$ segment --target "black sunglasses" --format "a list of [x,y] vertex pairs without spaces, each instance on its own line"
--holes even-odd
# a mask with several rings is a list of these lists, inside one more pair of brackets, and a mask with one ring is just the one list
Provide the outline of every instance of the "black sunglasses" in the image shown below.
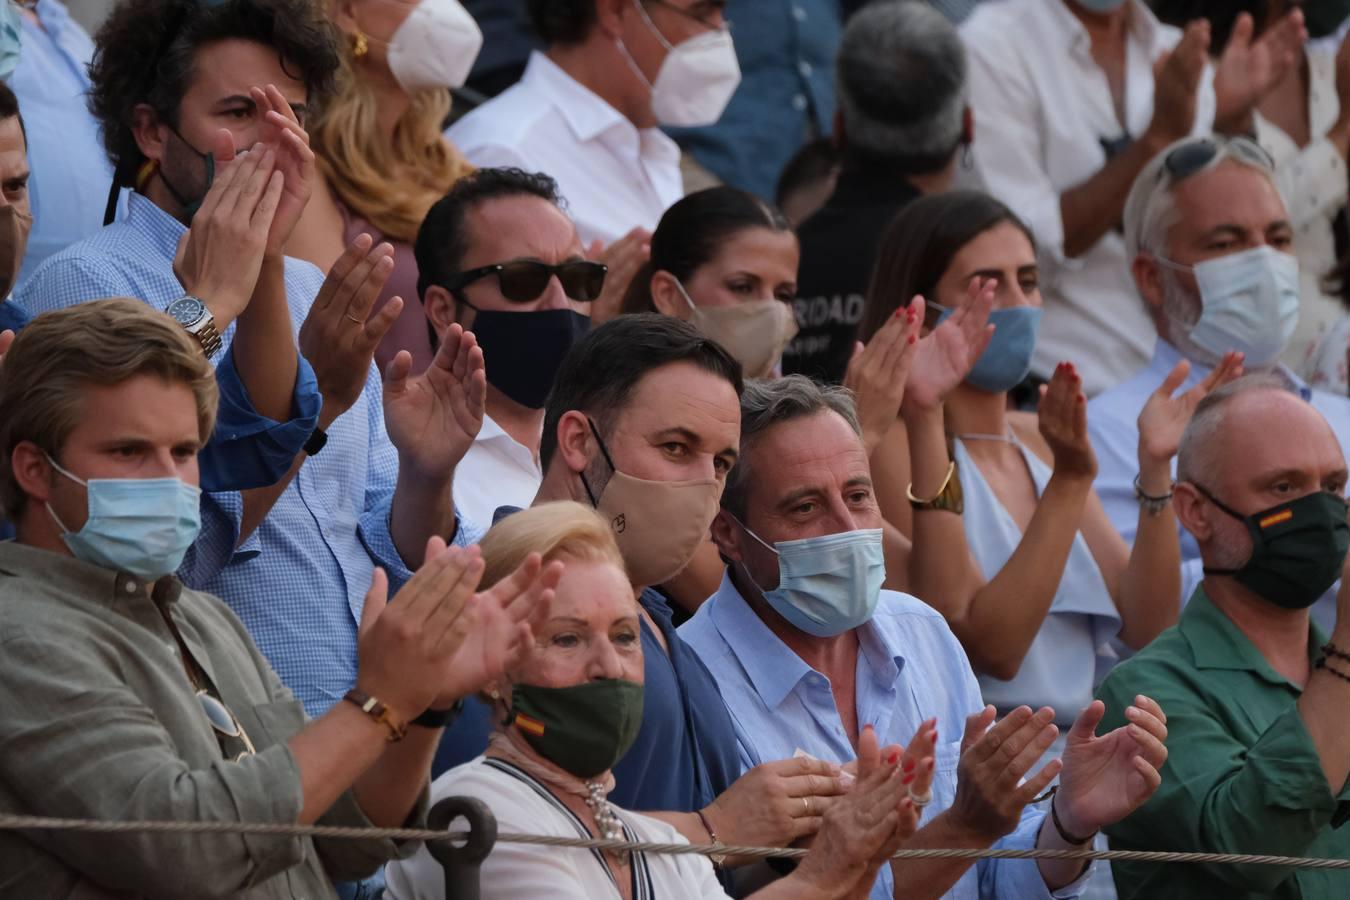
[[501,294],[510,302],[527,303],[536,300],[542,295],[552,277],[556,275],[569,299],[583,302],[595,300],[602,291],[608,269],[604,264],[587,261],[573,261],[552,265],[537,261],[522,260],[476,268],[460,273],[448,280],[444,287],[451,291],[457,291],[476,281],[493,274],[497,275]]
[[[1164,171],[1174,181],[1183,180],[1196,174],[1207,167],[1220,152],[1220,144],[1212,138],[1205,137],[1189,141],[1173,149],[1164,160]],[[1235,151],[1235,155],[1270,169],[1274,169],[1274,161],[1267,151],[1257,143],[1245,138],[1233,138],[1226,142],[1229,148]]]

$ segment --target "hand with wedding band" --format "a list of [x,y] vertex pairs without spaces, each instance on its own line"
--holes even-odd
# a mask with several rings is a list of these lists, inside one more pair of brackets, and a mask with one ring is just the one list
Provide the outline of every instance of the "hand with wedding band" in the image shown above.
[[393,247],[386,243],[375,245],[370,235],[361,234],[354,239],[330,270],[300,330],[299,337],[300,351],[313,367],[323,399],[320,427],[326,428],[358,400],[366,384],[376,348],[402,311],[402,298],[393,297],[372,316],[371,309],[394,269]]
[[832,803],[849,790],[839,765],[803,756],[763,764],[750,770],[702,811],[723,843],[747,846],[787,846],[800,838],[815,834]]

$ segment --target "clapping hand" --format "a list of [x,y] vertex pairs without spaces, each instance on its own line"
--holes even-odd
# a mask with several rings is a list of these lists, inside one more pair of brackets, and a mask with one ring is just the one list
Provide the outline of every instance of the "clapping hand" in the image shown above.
[[218,132],[213,147],[218,172],[178,245],[172,268],[186,292],[202,299],[216,320],[217,329],[222,332],[246,309],[254,291],[262,265],[268,229],[273,223],[284,188],[284,174],[276,169],[276,154],[260,143],[241,156],[235,157],[230,131]]
[[919,341],[901,411],[906,416],[934,411],[969,374],[988,345],[995,329],[988,322],[995,301],[997,280],[984,280],[976,277],[968,285],[966,303]]
[[1227,133],[1240,133],[1248,129],[1251,112],[1298,62],[1307,36],[1301,11],[1295,8],[1265,29],[1259,38],[1253,39],[1254,23],[1252,16],[1244,12],[1237,17],[1227,44],[1215,68],[1214,85],[1216,103],[1215,130]]
[[865,446],[869,456],[880,444],[898,416],[918,344],[918,335],[923,319],[924,300],[917,295],[907,307],[900,307],[877,332],[866,346],[859,342],[847,368],[844,383],[854,393]]
[[1147,131],[1160,144],[1164,146],[1189,135],[1194,128],[1198,88],[1207,64],[1211,33],[1209,22],[1202,19],[1188,23],[1181,38],[1173,48],[1156,59],[1153,66],[1154,84],[1154,98],[1153,113]]
[[605,264],[608,269],[601,294],[592,303],[590,315],[593,327],[620,315],[623,299],[633,278],[650,257],[651,232],[639,226],[606,247],[600,240],[593,242],[588,251],[587,258]]
[[283,256],[286,244],[294,230],[311,196],[315,179],[315,155],[309,146],[309,137],[290,105],[274,85],[269,84],[264,88],[256,87],[250,88],[250,95],[262,120],[261,142],[274,152],[277,168],[284,176],[284,191],[280,197],[275,216],[267,233],[267,249],[269,254]]
[[1019,707],[991,728],[996,714],[992,705],[967,719],[959,765],[956,795],[950,813],[956,825],[983,842],[990,844],[1017,829],[1024,807],[1043,792],[1061,769],[1061,760],[1051,760],[1032,777],[1022,780],[1053,743],[1059,731],[1053,724],[1054,711],[1047,707],[1033,713],[1027,706]]
[[13,343],[16,336],[14,331],[10,330],[0,331],[0,364],[2,364],[4,357]]
[[1052,452],[1054,473],[1059,476],[1084,479],[1089,483],[1096,477],[1097,463],[1088,435],[1086,416],[1086,398],[1082,391],[1082,380],[1071,363],[1059,363],[1049,385],[1042,386],[1038,415],[1039,431]]
[[752,768],[738,779],[702,811],[724,842],[743,846],[785,846],[817,832],[828,809],[848,789],[839,766],[807,756],[768,762]]
[[1189,390],[1177,396],[1173,396],[1186,379],[1190,371],[1189,361],[1182,360],[1173,368],[1160,387],[1150,396],[1138,418],[1140,468],[1149,463],[1160,463],[1170,468],[1170,462],[1177,452],[1181,437],[1201,400],[1215,389],[1243,375],[1243,354],[1229,351],[1205,379]]
[[1125,712],[1128,724],[1099,737],[1093,733],[1106,712],[1102,701],[1095,701],[1081,713],[1068,734],[1063,759],[1063,768],[1055,803],[1064,830],[1072,835],[1087,836],[1126,817],[1145,803],[1159,787],[1161,780],[1160,770],[1168,755],[1164,742],[1167,736],[1166,717],[1160,706],[1149,698],[1140,694]]
[[374,245],[370,236],[362,234],[357,236],[330,270],[299,332],[299,349],[314,370],[323,402],[321,426],[326,427],[355,403],[364,389],[376,348],[402,311],[402,299],[394,296],[372,317],[370,310],[393,270],[393,248],[388,244]]
[[453,323],[447,331],[435,357],[424,373],[410,377],[411,354],[401,350],[386,368],[384,383],[384,407],[386,427],[391,441],[399,452],[401,473],[413,473],[432,482],[448,481],[457,465],[471,447],[482,425],[485,410],[486,380],[483,354],[472,333]]

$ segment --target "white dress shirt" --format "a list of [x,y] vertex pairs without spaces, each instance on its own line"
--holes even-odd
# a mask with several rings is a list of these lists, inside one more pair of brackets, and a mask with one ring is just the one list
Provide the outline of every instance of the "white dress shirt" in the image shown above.
[[[1138,416],[1149,398],[1183,357],[1177,349],[1162,339],[1157,339],[1151,362],[1127,381],[1091,400],[1088,407],[1089,436],[1098,461],[1098,473],[1095,488],[1112,523],[1127,542],[1132,544],[1137,530],[1139,504],[1134,495],[1133,481],[1138,471]],[[1295,388],[1327,419],[1344,451],[1350,447],[1350,398],[1310,388],[1291,371],[1282,367],[1281,372],[1290,379]],[[1182,558],[1182,602],[1187,601],[1203,577],[1198,545],[1190,533],[1182,529],[1180,533]],[[1313,607],[1314,618],[1327,629],[1335,620],[1334,588]],[[1210,374],[1213,368],[1192,360],[1190,374],[1177,393],[1188,391]],[[1239,454],[1243,448],[1233,448]]]
[[1294,229],[1294,251],[1299,260],[1301,304],[1298,327],[1280,359],[1308,379],[1315,368],[1314,354],[1317,343],[1346,312],[1338,297],[1325,291],[1321,282],[1337,261],[1332,223],[1347,203],[1347,174],[1345,161],[1325,135],[1339,115],[1339,100],[1336,88],[1335,50],[1309,48],[1306,53],[1309,69],[1309,123],[1313,139],[1301,149],[1285,132],[1258,114],[1255,118],[1257,140],[1276,161],[1278,182]]
[[459,120],[445,134],[472,164],[479,167],[515,167],[551,175],[557,181],[568,211],[586,245],[597,239],[607,244],[639,226],[654,230],[664,210],[683,196],[679,147],[658,128],[639,129],[610,104],[570,76],[543,53],[533,52],[520,82]]
[[[1112,229],[1079,258],[1066,257],[1059,196],[1093,177],[1108,161],[1102,142],[1141,136],[1151,120],[1154,89],[1153,60],[1176,45],[1181,32],[1159,22],[1141,0],[1131,0],[1125,73],[1126,123],[1120,124],[1105,74],[1092,57],[1089,35],[1062,0],[1003,0],[983,3],[960,30],[970,58],[969,92],[975,120],[974,171],[988,191],[1004,202],[1031,227],[1038,243],[1046,314],[1038,337],[1033,372],[1048,377],[1061,360],[1075,363],[1090,397],[1123,380],[1148,361],[1155,330],[1134,289],[1121,233]],[[1212,80],[1207,70],[1197,103],[1196,134],[1210,131],[1214,112]]]
[[526,508],[532,504],[542,480],[542,473],[535,453],[511,437],[489,416],[485,414],[482,427],[473,444],[455,470],[453,492],[457,508],[471,521],[486,529],[493,524],[495,511],[502,506]]

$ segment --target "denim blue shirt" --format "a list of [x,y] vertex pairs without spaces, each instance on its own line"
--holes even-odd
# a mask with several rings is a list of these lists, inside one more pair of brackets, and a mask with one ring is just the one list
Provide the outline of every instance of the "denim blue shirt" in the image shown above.
[[772,201],[780,173],[797,149],[811,137],[831,134],[834,111],[834,61],[842,30],[839,0],[737,0],[727,6],[726,17],[732,22],[734,41],[742,75],[741,83],[719,121],[711,126],[691,129],[667,129],[680,145],[721,180]]
[[[241,543],[242,496],[235,492],[203,494],[201,534],[178,573],[188,586],[222,597],[242,619],[256,643],[311,716],[319,716],[342,697],[355,681],[357,623],[375,565],[386,568],[394,592],[412,575],[398,553],[389,530],[390,507],[398,468],[397,454],[385,431],[379,378],[372,365],[362,397],[329,428],[326,448],[303,465],[258,529]],[[132,194],[127,217],[51,258],[36,272],[18,299],[31,314],[106,296],[134,296],[161,309],[183,292],[171,266],[184,226],[141,195]],[[298,331],[324,278],[310,263],[287,258],[285,268],[286,288],[294,326]],[[460,520],[453,540],[462,546],[474,542],[479,531]],[[223,336],[228,344],[233,335],[233,325]]]
[[[798,748],[819,759],[845,764],[856,756],[841,721],[829,681],[784,644],[749,606],[726,576],[718,590],[678,632],[699,655],[719,686],[735,727],[743,769],[768,761],[791,757]],[[932,804],[924,811],[923,825],[950,806],[955,796],[960,745],[966,718],[984,707],[977,682],[962,648],[939,613],[911,596],[883,590],[873,619],[856,630],[859,646],[855,688],[858,723],[872,723],[882,744],[907,744],[923,721],[936,716],[939,738]],[[1052,895],[1033,860],[983,860],[966,872],[946,896],[955,900],[1029,900],[1080,896],[1087,875]],[[1033,848],[1045,813],[1028,807],[1017,830],[994,846],[1010,848]],[[883,866],[871,892],[871,900],[891,900],[895,892],[891,867]]]
[[94,49],[91,39],[59,0],[39,0],[35,9],[41,28],[24,17],[20,61],[9,82],[17,97],[26,128],[31,175],[29,189],[34,222],[18,284],[32,277],[41,262],[73,243],[94,234],[101,227],[113,171],[101,141],[99,127],[85,103],[90,84],[87,71]]
[[[215,431],[199,456],[200,483],[204,491],[239,491],[272,485],[280,481],[316,426],[321,404],[316,378],[310,364],[301,356],[293,400],[292,420],[278,422],[261,415],[254,408],[235,366],[232,354],[226,352],[217,367],[219,399]],[[0,302],[0,331],[22,329],[31,319],[25,310],[15,302]]]

